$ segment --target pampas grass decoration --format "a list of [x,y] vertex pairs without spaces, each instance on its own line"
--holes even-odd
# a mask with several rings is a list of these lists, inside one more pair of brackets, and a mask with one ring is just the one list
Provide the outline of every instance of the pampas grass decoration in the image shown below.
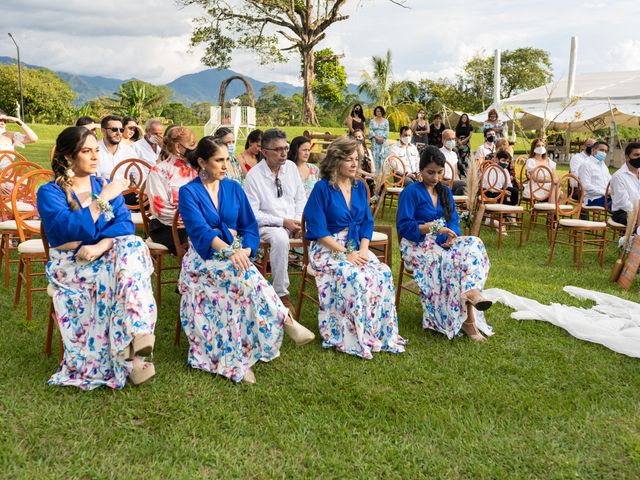
[[610,282],[617,282],[624,267],[624,260],[631,246],[631,242],[633,235],[638,223],[638,215],[640,211],[640,202],[637,202],[628,217],[627,225],[625,231],[624,241],[618,258],[614,264],[610,276]]
[[477,160],[472,158],[468,165],[466,173],[466,204],[469,216],[470,234],[478,236],[482,217],[484,213],[479,197],[480,185],[481,181],[480,164]]

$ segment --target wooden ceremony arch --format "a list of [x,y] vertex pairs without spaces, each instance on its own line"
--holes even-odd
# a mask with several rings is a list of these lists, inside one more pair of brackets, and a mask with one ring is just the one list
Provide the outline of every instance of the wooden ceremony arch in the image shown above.
[[247,93],[249,97],[249,106],[255,107],[254,94],[253,89],[250,83],[243,76],[237,75],[238,76],[233,76],[226,79],[221,83],[219,93],[219,104],[222,108],[224,106],[224,102],[227,86],[234,80],[239,80],[243,82],[245,86]]

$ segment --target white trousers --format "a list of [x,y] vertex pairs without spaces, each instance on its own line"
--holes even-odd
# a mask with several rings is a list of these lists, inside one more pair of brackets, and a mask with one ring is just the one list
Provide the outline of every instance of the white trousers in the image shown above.
[[279,297],[285,296],[289,294],[288,288],[290,283],[288,275],[289,251],[289,231],[283,227],[260,227],[260,236],[262,241],[269,243],[270,247],[270,263],[272,275],[272,285],[274,289]]

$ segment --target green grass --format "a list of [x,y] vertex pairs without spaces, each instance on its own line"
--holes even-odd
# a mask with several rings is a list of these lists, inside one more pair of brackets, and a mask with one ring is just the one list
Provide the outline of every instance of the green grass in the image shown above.
[[[179,299],[172,286],[165,286],[158,320],[155,362],[158,374],[150,384],[114,392],[104,389],[91,392],[46,386],[46,379],[56,369],[58,358],[43,355],[48,301],[45,294],[36,294],[34,321],[25,323],[24,298],[18,308],[13,308],[13,289],[0,289],[3,332],[0,343],[0,476],[4,478],[265,478],[634,478],[640,477],[640,371],[638,361],[568,336],[566,332],[544,322],[511,320],[509,309],[497,304],[487,315],[497,334],[487,344],[477,344],[464,337],[448,341],[444,336],[422,331],[420,299],[403,293],[399,315],[400,331],[410,342],[403,355],[377,354],[371,362],[320,348],[320,340],[299,349],[285,338],[280,359],[256,367],[257,386],[237,386],[186,366],[186,339],[176,348],[172,343]],[[498,287],[544,302],[589,306],[561,292],[565,284],[594,289],[640,302],[637,282],[628,294],[608,282],[609,269],[615,257],[614,247],[608,249],[607,268],[600,270],[593,256],[588,256],[582,273],[572,267],[567,250],[560,248],[552,265],[545,264],[549,246],[541,230],[520,250],[511,236],[499,251],[494,233],[482,231],[492,264],[488,287]],[[307,302],[300,321],[315,330],[316,310]],[[27,147],[28,158],[46,150],[46,137],[40,146]],[[399,256],[394,238],[393,267],[397,275]],[[38,127],[42,138],[56,131]],[[297,298],[297,277],[293,279],[292,298]]]

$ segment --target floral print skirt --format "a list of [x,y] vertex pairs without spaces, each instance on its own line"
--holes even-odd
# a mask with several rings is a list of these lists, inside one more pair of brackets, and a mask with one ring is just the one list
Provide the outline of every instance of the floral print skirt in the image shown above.
[[[394,301],[394,290],[392,274],[388,266],[380,262],[374,254],[369,251],[369,262],[363,266],[357,266],[341,258],[337,259],[332,256],[331,250],[316,242],[311,242],[309,251],[310,263],[315,273],[319,302],[318,320],[324,348],[334,347],[338,350],[370,360],[373,352],[384,351],[398,353],[403,352],[406,341],[399,335],[397,317]],[[343,246],[346,242],[346,232],[341,232],[331,237]]]
[[[423,328],[437,331],[444,334],[450,339],[457,335],[467,317],[466,302],[461,301],[462,294],[476,288],[482,291],[489,272],[490,263],[482,239],[472,236],[459,236],[451,248],[445,249],[438,245],[433,235],[426,235],[425,241],[415,243],[403,238],[400,245],[405,267],[413,272],[415,282],[420,289],[423,308]],[[486,335],[493,335],[492,329],[485,321],[483,312],[475,311],[475,318],[478,329]]]
[[64,356],[57,372],[49,380],[50,385],[75,386],[87,391],[102,386],[118,389],[124,387],[133,362],[126,361],[124,351],[135,335],[154,332],[157,314],[150,277],[153,272],[153,266],[148,248],[138,236],[129,235],[114,238],[114,246],[96,260],[86,263],[76,263],[74,251],[51,249],[46,274],[49,281],[56,289],[53,298],[55,312],[64,347]]
[[191,367],[229,378],[235,382],[241,382],[246,371],[259,361],[267,362],[278,357],[283,338],[283,326],[288,313],[272,286],[252,264],[249,270],[241,272],[234,268],[229,259],[202,259],[191,244],[183,259],[179,283],[181,298],[180,315],[183,329],[189,341],[188,363]]

